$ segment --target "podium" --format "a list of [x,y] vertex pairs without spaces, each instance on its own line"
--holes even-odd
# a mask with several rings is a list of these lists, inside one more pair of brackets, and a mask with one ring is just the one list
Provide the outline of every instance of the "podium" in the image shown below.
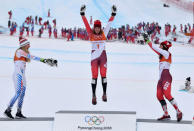
[[122,130],[129,131],[136,131],[136,112],[131,112],[113,111],[58,111],[60,112],[56,112],[55,116],[54,125],[54,131],[94,131],[92,130],[99,131],[118,131],[124,129]]

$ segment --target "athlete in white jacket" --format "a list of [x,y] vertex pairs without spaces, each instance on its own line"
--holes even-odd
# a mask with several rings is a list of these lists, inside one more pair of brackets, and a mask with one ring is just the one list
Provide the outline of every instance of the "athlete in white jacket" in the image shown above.
[[47,64],[51,66],[57,65],[57,60],[49,59],[45,59],[38,57],[34,56],[29,53],[30,43],[27,39],[20,37],[19,40],[20,44],[20,48],[16,50],[14,58],[14,63],[15,69],[13,74],[13,78],[14,86],[16,91],[14,96],[11,100],[8,106],[8,107],[4,113],[6,116],[13,119],[14,118],[11,113],[11,110],[16,101],[18,100],[17,110],[16,117],[17,118],[26,118],[21,112],[23,103],[24,95],[25,97],[26,84],[26,80],[25,73],[26,63],[29,62],[31,61],[29,60],[34,60],[42,62]]

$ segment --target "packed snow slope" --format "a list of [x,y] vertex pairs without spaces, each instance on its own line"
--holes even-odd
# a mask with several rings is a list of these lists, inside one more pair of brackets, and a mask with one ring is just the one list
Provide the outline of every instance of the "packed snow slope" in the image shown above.
[[117,5],[118,9],[118,13],[113,25],[115,27],[127,24],[134,25],[141,21],[151,22],[155,21],[165,25],[167,22],[171,24],[175,24],[179,25],[181,23],[183,24],[192,23],[193,18],[192,13],[182,10],[174,5],[170,5],[170,8],[164,8],[163,5],[164,2],[160,0],[102,0],[45,0],[1,0],[0,17],[0,25],[7,26],[8,15],[7,11],[12,10],[13,12],[13,20],[17,22],[20,26],[27,16],[35,16],[37,15],[43,17],[44,20],[47,20],[47,13],[48,9],[51,9],[51,14],[52,18],[57,18],[57,26],[59,27],[63,26],[68,27],[83,27],[83,22],[82,24],[79,11],[82,4],[86,4],[87,7],[86,14],[87,17],[93,16],[93,19],[100,19],[105,25],[109,18],[111,13],[111,9],[110,9],[113,4]]
[[[101,78],[98,79],[97,94],[97,98],[98,104],[94,107],[91,102],[92,98],[91,84],[91,72],[90,61],[91,45],[86,41],[81,41],[77,40],[72,42],[67,42],[61,39],[49,39],[29,38],[31,45],[31,54],[45,58],[53,58],[58,59],[59,63],[57,68],[46,65],[40,62],[32,61],[28,64],[26,69],[27,87],[25,101],[24,99],[23,113],[29,117],[54,116],[54,113],[59,110],[102,110],[125,111],[137,111],[137,118],[150,118],[155,119],[161,116],[163,113],[161,106],[156,97],[156,87],[159,76],[158,57],[147,45],[127,44],[120,42],[108,42],[106,46],[108,61],[108,69],[107,73],[108,83],[108,102],[105,103],[101,101],[102,93]],[[180,109],[184,114],[183,120],[192,120],[194,113],[194,107],[193,103],[194,99],[194,94],[183,92],[178,91],[184,84],[185,78],[190,76],[192,85],[194,84],[194,51],[193,47],[189,45],[174,44],[170,50],[173,60],[170,71],[173,77],[172,90],[172,94],[178,103]],[[14,37],[0,35],[0,87],[0,117],[2,117],[7,105],[14,94],[15,90],[13,86],[12,75],[14,68],[13,58],[15,51],[18,47],[18,37]],[[168,101],[168,105],[169,113],[173,119],[176,119],[176,112]],[[14,107],[13,116],[17,108]]]

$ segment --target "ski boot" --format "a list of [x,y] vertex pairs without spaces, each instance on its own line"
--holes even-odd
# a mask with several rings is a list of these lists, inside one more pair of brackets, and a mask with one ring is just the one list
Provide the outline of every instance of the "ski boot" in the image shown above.
[[164,121],[169,120],[171,119],[170,115],[164,115],[156,120],[160,121]]

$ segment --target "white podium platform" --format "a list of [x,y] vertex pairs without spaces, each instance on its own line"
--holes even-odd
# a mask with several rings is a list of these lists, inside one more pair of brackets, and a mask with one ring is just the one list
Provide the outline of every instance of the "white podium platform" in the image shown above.
[[53,117],[36,117],[24,119],[15,119],[13,120],[5,118],[0,118],[0,131],[94,131],[92,130],[99,131],[134,131],[194,131],[194,121],[185,121],[177,122],[176,120],[164,121],[163,122],[151,119],[136,119],[136,112],[128,112],[106,111],[58,111],[60,112],[56,112],[55,118]]
[[14,119],[14,120],[6,118],[0,118],[0,131],[53,131],[53,126],[54,118],[49,117],[47,118],[42,118],[38,117],[36,118],[19,119]]
[[194,131],[194,126],[192,126],[192,121],[185,121],[177,122],[176,120],[164,121],[159,121],[151,119],[137,119],[137,131]]
[[54,131],[94,131],[92,130],[99,131],[121,131],[121,129],[124,129],[126,131],[136,131],[136,112],[128,112],[110,111],[60,111],[56,113],[54,125]]

